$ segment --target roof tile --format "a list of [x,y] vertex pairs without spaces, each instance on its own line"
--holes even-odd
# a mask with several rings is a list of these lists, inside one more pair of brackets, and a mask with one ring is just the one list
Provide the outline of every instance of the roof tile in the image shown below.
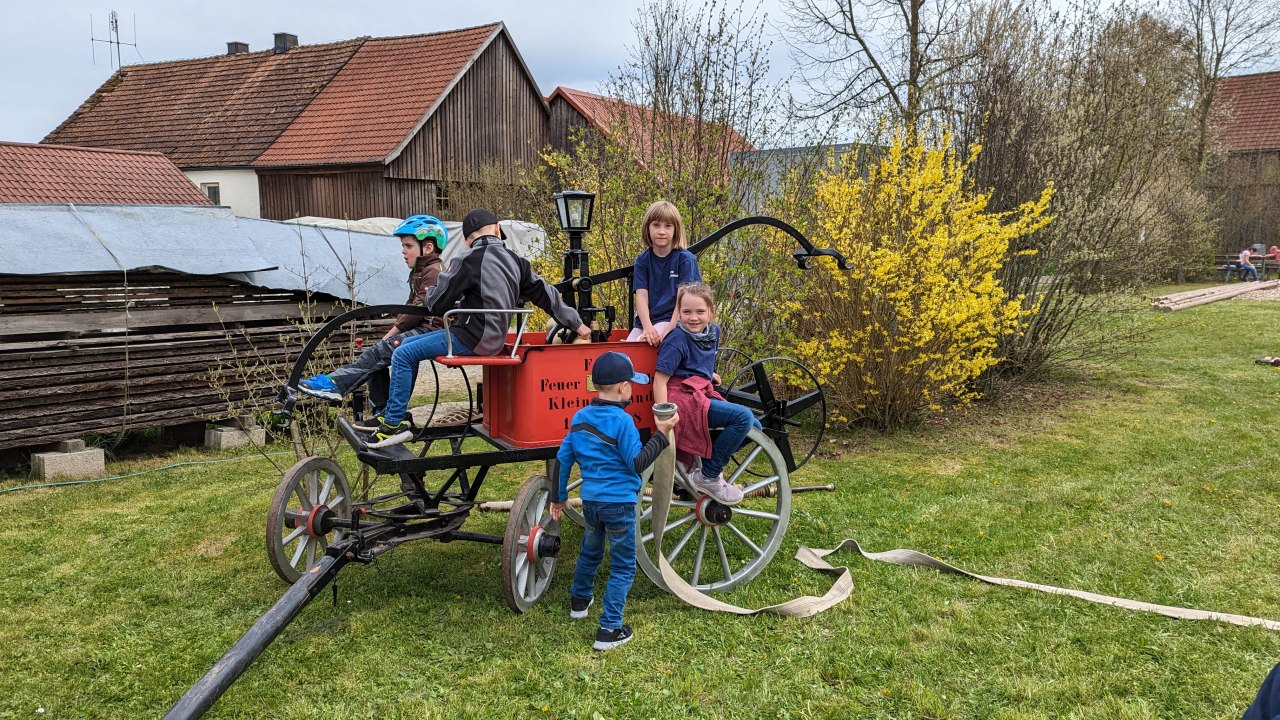
[[1222,78],[1215,101],[1217,107],[1230,113],[1223,129],[1223,142],[1228,150],[1238,152],[1280,149],[1280,71]]
[[74,203],[97,204],[194,205],[212,205],[211,201],[167,158],[160,153],[111,150],[91,148],[0,142],[0,203]]
[[239,167],[247,166],[268,147],[366,41],[362,38],[336,43],[300,46],[281,54],[265,51],[122,67],[60,126],[46,137],[43,142],[162,152],[181,167]]
[[253,164],[257,166],[384,162],[409,135],[455,79],[499,28],[500,24],[494,24],[433,34],[368,40],[275,142]]
[[[547,100],[548,104],[558,96],[562,97],[598,130],[605,135],[610,135],[616,127],[624,123],[628,126],[630,142],[636,146],[634,151],[643,163],[651,156],[654,141],[649,134],[655,123],[651,120],[657,111],[652,108],[584,91],[559,86]],[[733,128],[729,128],[729,152],[742,152],[756,149]],[[689,116],[674,115],[688,122],[691,131],[698,120]]]

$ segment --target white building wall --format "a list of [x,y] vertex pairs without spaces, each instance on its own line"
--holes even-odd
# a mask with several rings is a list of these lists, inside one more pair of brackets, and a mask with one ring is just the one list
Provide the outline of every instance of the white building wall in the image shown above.
[[257,218],[261,217],[258,177],[254,170],[246,169],[218,169],[214,170],[183,170],[188,178],[199,187],[208,183],[217,183],[219,187],[219,203],[224,206],[229,206],[235,216]]

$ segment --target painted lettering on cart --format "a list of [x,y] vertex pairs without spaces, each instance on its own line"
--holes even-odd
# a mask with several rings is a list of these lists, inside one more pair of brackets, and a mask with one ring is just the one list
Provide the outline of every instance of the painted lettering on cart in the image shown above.
[[[589,396],[555,396],[547,397],[547,409],[553,411],[570,411],[562,416],[561,421],[562,429],[567,431],[570,425],[573,412],[589,405],[594,398],[594,394]],[[628,412],[634,419],[639,427],[646,427],[651,418],[644,413],[653,403],[652,391],[647,389],[642,392],[633,393],[631,407]],[[570,382],[570,386],[578,383]]]
[[582,386],[582,382],[577,380],[561,381],[545,379],[540,379],[540,389],[543,393],[550,391],[579,391]]

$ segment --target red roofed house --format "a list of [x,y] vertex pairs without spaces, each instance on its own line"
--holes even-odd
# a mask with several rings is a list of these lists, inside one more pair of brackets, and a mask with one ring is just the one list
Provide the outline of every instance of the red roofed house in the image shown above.
[[319,45],[298,45],[295,36],[278,33],[274,50],[249,52],[244,43],[228,43],[228,55],[122,67],[44,141],[162,152],[221,204],[229,204],[238,215],[282,219],[305,215],[356,218],[378,216],[400,217],[425,212],[452,219],[466,208],[449,208],[444,183],[469,181],[472,171],[484,162],[535,164],[538,150],[549,143],[549,110],[503,23],[458,30],[392,38],[365,38]]
[[1218,251],[1235,253],[1247,245],[1280,245],[1280,71],[1222,78],[1214,105],[1225,114],[1221,140],[1227,153],[1226,165],[1219,179],[1226,201],[1225,216]]
[[[547,100],[551,114],[551,142],[555,148],[567,148],[575,128],[588,128],[606,137],[613,136],[620,127],[625,127],[626,137],[624,141],[633,146],[632,153],[638,162],[646,165],[655,152],[655,142],[669,142],[681,131],[694,139],[704,132],[708,137],[724,126],[681,115],[665,117],[652,108],[588,92],[558,86]],[[730,126],[724,134],[722,143],[723,163],[732,153],[747,152],[756,149],[735,129]]]
[[5,142],[0,142],[0,203],[67,204],[194,205],[212,205],[211,201],[170,161],[160,153]]

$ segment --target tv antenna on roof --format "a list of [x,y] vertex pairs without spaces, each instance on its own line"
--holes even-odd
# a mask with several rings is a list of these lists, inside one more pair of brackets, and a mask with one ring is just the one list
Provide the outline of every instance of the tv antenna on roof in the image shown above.
[[[104,43],[108,45],[108,62],[114,62],[113,69],[118,69],[122,64],[120,47],[125,45],[133,47],[140,60],[145,61],[137,49],[136,14],[134,16],[134,42],[130,43],[120,41],[118,13],[113,10],[109,12],[108,27],[108,35],[105,40],[95,37],[92,13],[90,17],[91,27],[91,54],[94,66],[96,66],[96,43]],[[114,58],[112,58],[111,47],[114,47]]]

